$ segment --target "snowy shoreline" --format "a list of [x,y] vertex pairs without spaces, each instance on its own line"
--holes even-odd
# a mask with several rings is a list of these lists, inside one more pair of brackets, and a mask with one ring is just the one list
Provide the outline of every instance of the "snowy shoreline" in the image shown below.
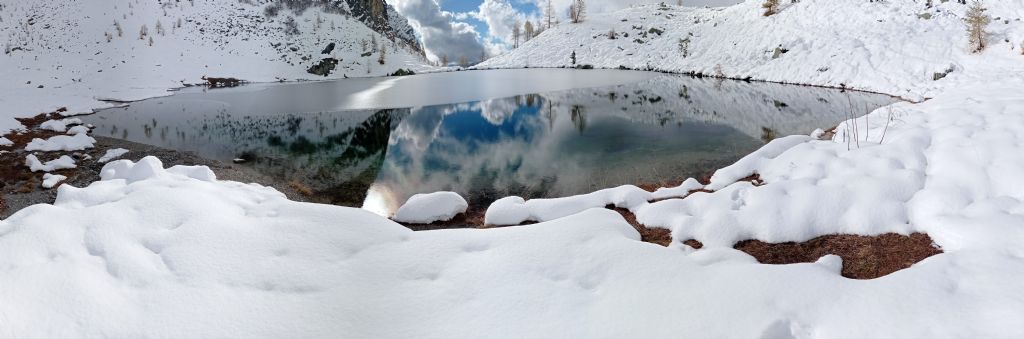
[[[762,83],[830,89],[836,89],[846,91],[875,94],[888,96],[903,101],[913,103],[919,103],[932,98],[922,98],[916,101],[912,98],[902,97],[898,94],[889,93],[867,89],[860,89],[830,85],[810,83],[781,81],[777,81],[755,78],[739,78],[727,76],[717,77],[713,75],[700,73],[696,71],[675,71],[655,69],[637,69],[626,67],[606,68],[597,67],[588,70],[616,70],[646,72],[650,72],[681,76],[703,79]],[[563,66],[559,67],[521,67],[511,66],[507,68],[498,67],[486,68],[478,68],[474,66],[462,71],[512,70],[525,69],[577,69],[583,71],[588,71],[584,69]]]

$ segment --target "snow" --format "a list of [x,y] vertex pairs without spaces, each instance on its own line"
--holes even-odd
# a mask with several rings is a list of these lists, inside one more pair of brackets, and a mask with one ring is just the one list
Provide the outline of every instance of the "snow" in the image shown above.
[[758,150],[746,156],[732,165],[718,170],[714,174],[711,178],[711,183],[705,188],[711,190],[719,190],[742,179],[758,172],[757,171],[764,163],[769,162],[778,157],[784,152],[798,145],[814,139],[812,137],[799,135],[793,135],[780,138],[773,140]]
[[[997,19],[987,28],[991,34],[989,50],[984,59],[970,53],[963,17],[967,7],[954,1],[936,1],[934,8],[926,9],[923,2],[910,0],[876,1],[807,0],[791,4],[783,0],[779,14],[763,17],[762,1],[749,0],[734,6],[723,8],[698,8],[651,5],[634,7],[610,13],[593,14],[582,24],[562,23],[508,53],[493,58],[474,68],[573,67],[569,54],[575,51],[578,65],[588,64],[600,68],[653,69],[683,73],[694,72],[713,76],[719,74],[732,78],[850,88],[885,93],[915,100],[935,96],[960,79],[998,73],[1005,64],[988,62],[991,58],[1019,59],[1021,46],[1024,42],[1024,27],[1019,20],[1024,16],[1024,0],[984,1],[990,16]],[[952,68],[954,72],[940,81],[933,81],[934,75]],[[685,39],[690,41],[686,57],[679,45]],[[789,51],[774,59],[776,47],[781,47]],[[607,38],[612,28],[616,31],[618,39]],[[932,19],[922,19],[919,14],[932,13]],[[1006,71],[1011,74],[1021,68],[1015,65]]]
[[67,177],[62,175],[56,175],[48,173],[43,174],[43,181],[41,185],[42,187],[47,189],[52,188],[62,181],[67,179]]
[[88,134],[90,130],[88,127],[84,126],[75,126],[68,129],[67,134],[72,135],[84,134]]
[[396,212],[393,220],[400,222],[424,224],[428,224],[437,221],[447,221],[466,211],[468,207],[468,202],[456,192],[436,192],[427,194],[416,194],[409,198],[407,202],[400,207]]
[[[151,156],[136,163],[120,160],[106,165],[103,180],[82,188],[60,185],[55,204],[31,206],[0,222],[0,282],[14,293],[0,294],[5,330],[14,337],[335,337],[339,333],[355,337],[546,337],[554,333],[571,337],[670,337],[684,331],[702,337],[801,337],[805,332],[828,338],[898,337],[921,338],[956,332],[957,336],[1009,338],[1024,335],[1017,322],[1024,313],[1024,302],[1015,286],[1024,272],[1024,257],[1014,242],[1024,240],[1019,232],[1006,232],[1003,244],[953,249],[889,276],[871,281],[852,281],[838,275],[840,260],[830,255],[814,263],[776,266],[757,264],[751,257],[727,247],[686,251],[639,242],[639,234],[615,212],[595,208],[553,221],[528,226],[495,229],[414,232],[364,210],[288,201],[280,192],[262,186],[221,181],[199,174],[209,170],[201,167],[165,168]],[[955,235],[971,234],[1007,220],[982,225],[942,226]],[[37,326],[40,318],[48,318],[48,327]],[[424,333],[424,323],[436,324]]]
[[99,160],[96,161],[99,163],[106,163],[112,160],[119,158],[125,154],[129,153],[129,150],[121,148],[115,148],[113,149],[109,149],[105,152],[103,156],[101,156]]
[[25,148],[26,151],[41,151],[45,152],[62,151],[77,151],[95,147],[96,140],[85,133],[80,133],[69,136],[65,135],[54,136],[47,139],[34,138]]
[[[419,52],[392,42],[351,16],[327,12],[315,6],[297,15],[286,8],[275,18],[266,18],[262,12],[267,2],[204,0],[161,2],[92,1],[6,1],[0,16],[0,43],[13,49],[8,53],[0,54],[0,128],[0,135],[24,128],[13,118],[33,116],[66,107],[69,114],[90,113],[93,109],[117,106],[121,102],[170,95],[169,90],[203,82],[202,77],[233,77],[252,82],[315,80],[386,75],[402,68],[421,72],[429,70]],[[388,49],[385,66],[377,63],[378,52],[364,58],[360,42],[375,35],[380,45]],[[329,56],[342,61],[328,78],[307,73],[309,67]],[[286,35],[283,23],[287,17],[295,17],[300,35]],[[330,42],[336,42],[336,49],[327,55],[321,53]],[[147,38],[139,39],[143,24],[148,30]],[[165,29],[163,35],[156,31],[157,22]],[[394,27],[407,32],[408,24]],[[124,33],[118,36],[115,21]],[[317,15],[323,21],[318,26]]]
[[67,169],[76,168],[75,161],[70,156],[64,155],[56,159],[45,162],[40,161],[37,156],[33,154],[26,155],[25,165],[29,167],[32,172],[42,171],[45,172],[49,172],[62,169]]
[[14,144],[13,142],[5,137],[0,137],[0,146],[10,146]]
[[695,179],[689,178],[678,186],[674,187],[665,187],[659,188],[651,195],[650,199],[657,200],[680,197],[684,197],[694,191],[699,190],[704,188],[704,185],[700,183]]
[[66,132],[69,125],[78,125],[83,123],[79,118],[67,118],[63,119],[49,120],[44,122],[39,126],[41,129],[59,132]]
[[[841,84],[927,101],[896,103],[840,125],[831,141],[803,135],[781,138],[716,173],[706,187],[693,180],[652,193],[627,185],[578,196],[553,199],[504,198],[489,206],[485,218],[489,225],[515,225],[531,219],[542,223],[518,227],[414,232],[367,210],[289,201],[273,188],[218,180],[208,167],[165,167],[155,158],[109,162],[101,171],[102,180],[82,188],[60,185],[55,202],[27,207],[0,223],[0,328],[8,337],[243,337],[247,338],[414,337],[605,337],[796,338],[1024,338],[1024,292],[1018,287],[1024,276],[1024,152],[1024,56],[1019,55],[1024,1],[990,1],[994,36],[988,52],[967,54],[958,3],[938,3],[932,11],[913,1],[866,2],[803,0],[766,19],[755,1],[724,9],[635,8],[593,18],[581,26],[564,24],[489,64],[510,67],[523,62],[562,64],[566,46],[585,46],[576,53],[583,62],[604,66],[656,64],[667,69],[709,71],[721,64],[725,75],[830,86]],[[764,265],[732,246],[746,238],[772,242],[803,241],[834,233],[870,235],[890,233],[926,232],[945,252],[877,280],[855,281],[839,276],[842,260],[830,255],[806,264]],[[621,33],[654,20],[676,27],[642,46],[628,45],[632,39],[591,39],[615,24]],[[668,248],[642,242],[637,231],[607,205],[630,209],[644,226],[670,229],[673,241]],[[686,27],[694,33],[691,58],[675,58],[675,41]],[[956,71],[937,82],[928,74],[953,64]],[[768,53],[781,43],[791,51],[774,60]],[[737,180],[758,173],[764,186]],[[705,244],[699,251],[680,243],[688,238]],[[635,55],[616,52],[615,44],[626,44]],[[930,21],[916,17],[924,10],[934,14]],[[33,154],[25,162],[42,166]]]
[[624,208],[632,208],[646,202],[650,199],[651,193],[632,185],[626,185],[618,187],[602,190],[588,194],[564,198],[544,199],[534,199],[527,201],[520,197],[508,197],[500,199],[491,204],[485,215],[485,224],[492,225],[514,225],[529,221],[550,221],[574,214],[593,208],[601,208],[607,205],[613,205]]

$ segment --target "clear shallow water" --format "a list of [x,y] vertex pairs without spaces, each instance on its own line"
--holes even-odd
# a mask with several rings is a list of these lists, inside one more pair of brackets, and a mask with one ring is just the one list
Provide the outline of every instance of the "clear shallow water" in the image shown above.
[[[94,134],[187,151],[218,160],[247,159],[245,165],[286,182],[298,182],[313,189],[321,201],[350,206],[362,206],[383,214],[391,213],[412,194],[448,190],[464,194],[473,206],[484,208],[494,199],[513,194],[530,198],[566,196],[624,184],[657,183],[697,176],[732,163],[775,137],[809,133],[816,128],[826,128],[895,101],[885,96],[810,87],[697,79],[682,76],[616,71],[525,70],[447,73],[399,79],[366,79],[292,85],[264,85],[212,91],[187,90],[172,96],[147,100],[85,118],[96,127]],[[391,103],[395,108],[379,107]]]

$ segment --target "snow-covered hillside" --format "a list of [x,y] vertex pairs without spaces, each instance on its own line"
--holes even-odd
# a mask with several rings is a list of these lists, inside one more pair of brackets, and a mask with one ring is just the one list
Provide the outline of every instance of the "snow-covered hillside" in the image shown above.
[[[169,89],[202,82],[201,77],[232,77],[255,82],[325,78],[306,71],[326,57],[339,60],[336,70],[326,78],[378,76],[395,72],[399,67],[419,71],[426,68],[421,49],[407,22],[390,7],[384,7],[388,18],[375,21],[367,18],[366,8],[352,8],[346,1],[225,1],[217,0],[157,1],[121,0],[114,1],[85,0],[81,1],[3,1],[0,10],[0,42],[4,47],[0,63],[0,134],[20,126],[11,118],[31,116],[65,106],[73,113],[110,105],[98,100],[132,100],[168,94]],[[379,64],[380,50],[385,50],[385,64]],[[348,1],[359,5],[371,2]]]
[[[632,8],[605,14],[596,14],[581,24],[562,23],[517,49],[484,62],[477,68],[572,67],[571,53],[576,53],[576,65],[591,65],[602,68],[648,69],[814,85],[852,88],[885,93],[916,100],[933,96],[947,83],[962,77],[989,78],[1008,72],[1024,75],[1024,56],[1021,49],[1024,39],[1024,0],[1000,0],[984,1],[993,22],[988,26],[990,47],[982,54],[971,54],[963,18],[968,6],[954,1],[935,1],[935,7],[926,8],[924,1],[907,0],[869,1],[804,0],[793,3],[784,0],[778,14],[765,18],[761,0],[749,0],[741,4],[725,8],[693,8],[654,5]],[[936,74],[950,72],[949,76],[934,82]]]

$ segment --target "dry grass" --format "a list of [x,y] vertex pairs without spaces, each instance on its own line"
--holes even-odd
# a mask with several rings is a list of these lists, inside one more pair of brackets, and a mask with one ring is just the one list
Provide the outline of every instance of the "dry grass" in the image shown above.
[[642,241],[667,247],[672,241],[671,230],[660,228],[648,228],[637,221],[635,215],[627,209],[614,207],[613,204],[605,207],[617,212],[631,225],[640,233]]
[[704,245],[700,242],[694,239],[689,239],[684,241],[683,240],[683,244],[687,245],[694,249],[702,249]]
[[400,223],[404,226],[414,231],[423,231],[447,229],[458,229],[471,228],[484,229],[500,227],[501,226],[485,225],[484,220],[486,209],[471,207],[464,213],[457,215],[452,219],[447,221],[440,221],[428,224]]
[[15,191],[17,193],[29,193],[35,191],[37,187],[39,187],[41,183],[36,175],[32,175],[27,177]]
[[288,183],[288,186],[292,188],[299,193],[307,197],[311,197],[315,195],[315,191],[310,187],[296,180],[293,180]]
[[737,243],[734,248],[752,255],[760,262],[766,264],[786,264],[815,262],[823,256],[830,254],[839,255],[843,260],[842,276],[854,279],[872,279],[884,276],[906,268],[928,257],[942,253],[941,249],[937,248],[927,234],[915,233],[908,236],[890,233],[876,236],[842,235],[826,235],[801,243],[790,242],[773,244],[755,240],[748,240]]

